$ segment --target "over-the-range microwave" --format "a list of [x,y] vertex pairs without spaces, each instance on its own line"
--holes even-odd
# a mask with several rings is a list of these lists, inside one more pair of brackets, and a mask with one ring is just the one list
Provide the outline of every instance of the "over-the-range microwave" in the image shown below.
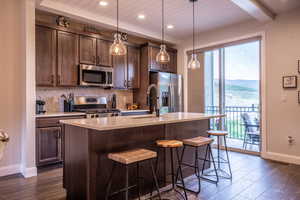
[[107,67],[102,67],[98,66],[81,64],[79,67],[79,84],[82,86],[89,86],[108,87],[113,87],[113,68]]

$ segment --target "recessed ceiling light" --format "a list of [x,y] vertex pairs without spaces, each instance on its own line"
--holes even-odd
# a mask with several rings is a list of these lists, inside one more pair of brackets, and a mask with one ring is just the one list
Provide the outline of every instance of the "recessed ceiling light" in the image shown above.
[[145,15],[143,14],[139,14],[138,17],[138,19],[145,19]]
[[172,24],[168,25],[167,26],[168,29],[173,29],[174,27],[174,25],[170,25]]
[[107,6],[108,4],[108,2],[106,1],[101,1],[100,0],[99,5],[103,6]]

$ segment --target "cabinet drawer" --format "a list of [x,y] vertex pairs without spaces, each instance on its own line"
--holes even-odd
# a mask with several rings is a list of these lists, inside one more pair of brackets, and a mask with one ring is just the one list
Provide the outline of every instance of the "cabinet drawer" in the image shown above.
[[60,120],[75,119],[81,119],[86,117],[84,116],[74,116],[70,117],[54,117],[44,118],[40,118],[36,119],[36,126],[37,128],[50,127],[60,126],[61,124],[59,122]]

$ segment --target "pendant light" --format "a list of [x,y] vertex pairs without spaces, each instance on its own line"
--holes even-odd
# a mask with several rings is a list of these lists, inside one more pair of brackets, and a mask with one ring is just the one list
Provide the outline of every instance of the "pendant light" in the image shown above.
[[164,0],[162,0],[162,42],[160,46],[160,52],[157,54],[156,59],[157,62],[162,64],[166,64],[166,63],[170,62],[170,57],[166,50],[166,47],[164,39]]
[[114,36],[114,41],[110,48],[110,55],[117,56],[122,56],[127,54],[127,48],[123,41],[122,42],[122,37],[120,32],[119,31],[119,0],[117,0],[117,32]]
[[198,0],[190,0],[193,4],[193,52],[191,56],[191,59],[188,64],[188,68],[191,69],[198,69],[202,66],[201,65],[198,59],[197,60],[197,55],[195,53],[195,2]]

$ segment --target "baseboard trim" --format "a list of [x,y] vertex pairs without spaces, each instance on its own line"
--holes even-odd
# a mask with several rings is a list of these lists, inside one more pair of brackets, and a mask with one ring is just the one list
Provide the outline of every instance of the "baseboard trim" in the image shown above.
[[37,176],[37,169],[36,167],[26,168],[22,167],[21,170],[22,175],[26,178],[28,178],[32,177]]
[[20,164],[15,164],[17,165],[12,165],[1,167],[0,168],[0,177],[5,176],[16,174],[17,174],[21,172],[20,168]]
[[276,161],[286,163],[300,165],[300,157],[296,156],[289,155],[285,154],[283,154],[272,152],[267,152],[263,154],[262,153],[262,157],[265,159],[273,160]]

